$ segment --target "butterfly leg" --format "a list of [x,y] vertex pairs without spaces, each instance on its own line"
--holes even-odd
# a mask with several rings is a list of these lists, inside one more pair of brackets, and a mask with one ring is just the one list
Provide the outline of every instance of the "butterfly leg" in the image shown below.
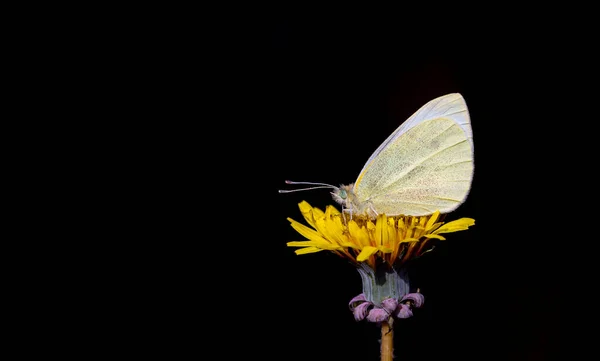
[[349,207],[345,207],[343,204],[342,208],[342,212],[343,214],[348,213],[350,214],[350,220],[352,220],[353,216],[353,211],[352,213],[353,208],[351,206]]
[[347,227],[348,223],[347,215],[350,214],[350,220],[352,219],[352,215],[350,211],[346,207],[343,203],[342,206],[342,210],[341,212],[344,223]]
[[369,205],[369,208],[376,218],[378,215],[378,213],[373,206],[373,205],[371,202]]

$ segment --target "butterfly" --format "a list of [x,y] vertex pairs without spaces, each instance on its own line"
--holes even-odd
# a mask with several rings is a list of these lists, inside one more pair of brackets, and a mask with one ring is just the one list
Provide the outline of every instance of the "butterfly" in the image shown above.
[[429,101],[414,113],[395,130],[374,152],[367,161],[354,183],[338,187],[323,183],[286,181],[287,184],[307,184],[315,187],[292,190],[280,190],[280,193],[319,188],[332,188],[331,194],[334,200],[342,205],[344,211],[354,215],[364,215],[373,218],[382,213],[391,216],[401,215],[418,216],[428,215],[435,212],[446,213],[453,211],[465,202],[471,188],[474,171],[474,152],[473,137],[468,109],[463,96],[458,93],[451,93]]

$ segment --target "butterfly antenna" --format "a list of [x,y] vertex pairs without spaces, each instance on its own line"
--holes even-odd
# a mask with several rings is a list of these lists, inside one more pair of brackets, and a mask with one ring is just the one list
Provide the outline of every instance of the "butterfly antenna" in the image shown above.
[[313,185],[313,187],[302,188],[298,189],[288,190],[279,190],[279,193],[289,193],[293,192],[309,190],[327,188],[331,188],[335,189],[339,188],[332,185],[331,185],[323,183],[307,182],[299,182],[287,180],[285,182],[286,184],[301,185]]

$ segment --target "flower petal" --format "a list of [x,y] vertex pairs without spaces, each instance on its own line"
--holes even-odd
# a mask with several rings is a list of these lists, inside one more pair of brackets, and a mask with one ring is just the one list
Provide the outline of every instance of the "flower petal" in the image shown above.
[[333,216],[334,215],[338,215],[342,213],[335,207],[331,205],[327,205],[329,206],[326,206],[326,214],[329,214]]
[[404,295],[400,301],[401,302],[406,301],[408,300],[413,302],[414,307],[420,308],[424,303],[425,300],[423,295],[422,294],[417,292],[418,293],[411,293]]
[[369,311],[369,312],[367,316],[367,320],[370,322],[382,322],[387,320],[391,315],[390,313],[389,313],[385,310],[381,308],[374,308]]
[[340,244],[343,243],[348,242],[348,236],[344,232],[345,227],[343,225],[339,216],[332,216],[330,211],[334,207],[328,207],[328,211],[325,213],[329,213],[329,216],[325,220],[325,225],[328,232],[325,237],[331,237],[332,240]]
[[399,243],[399,244],[404,243],[416,242],[419,240],[415,238],[407,238],[402,240]]
[[323,218],[325,214],[321,209],[314,207],[312,209],[312,215],[314,220],[321,218]]
[[398,303],[397,299],[393,298],[388,298],[384,300],[383,300],[381,304],[383,309],[387,311],[387,313],[391,314],[394,312],[398,305]]
[[446,238],[442,236],[435,234],[428,234],[423,237],[429,238],[433,238],[441,240],[446,240]]
[[388,235],[388,242],[387,246],[393,249],[396,249],[398,245],[398,233],[395,225],[396,223],[394,218],[389,216],[388,221],[387,229]]
[[368,302],[364,302],[356,307],[353,311],[354,317],[356,321],[360,321],[364,319],[367,315],[369,311],[369,307],[371,307],[373,303]]
[[363,292],[350,300],[349,305],[351,311],[353,311],[356,307],[358,305],[366,301],[366,299]]
[[329,243],[330,242],[324,241],[314,241],[310,240],[312,241],[295,241],[287,242],[287,246],[290,247],[315,247],[326,250],[337,250],[342,249],[342,247],[338,245]]
[[299,233],[306,238],[310,240],[315,240],[326,241],[318,232],[294,220],[290,218],[287,218],[288,221],[290,221],[292,228],[293,228]]
[[378,250],[376,247],[368,246],[362,249],[360,253],[357,257],[356,259],[358,262],[362,262],[366,260],[372,255],[378,251]]
[[391,253],[395,250],[393,249],[388,247],[382,246],[380,246],[376,248],[378,249],[378,250],[385,254]]
[[313,253],[319,252],[324,250],[325,249],[314,247],[307,247],[299,249],[293,251],[298,255]]
[[366,222],[366,227],[370,234],[376,229],[376,225],[370,220]]
[[370,246],[369,236],[368,232],[365,227],[361,227],[353,220],[348,223],[348,229],[350,236],[350,240],[356,240],[356,242],[361,248],[364,246]]
[[431,216],[427,222],[425,226],[426,231],[427,231],[433,228],[435,224],[435,223],[439,217],[440,213],[439,211],[435,211]]
[[376,221],[375,236],[375,244],[378,246],[383,246],[388,244],[388,238],[389,240],[387,228],[388,223],[385,214],[379,214]]
[[475,220],[471,218],[460,218],[462,219],[455,220],[445,224],[432,233],[438,234],[439,233],[448,233],[465,230],[471,226],[475,224]]
[[301,212],[308,224],[315,228],[315,224],[312,211],[313,207],[307,202],[303,201],[298,204],[298,205]]
[[328,225],[326,221],[326,218],[323,217],[321,218],[316,219],[316,228],[317,230],[323,237],[324,238],[333,243],[336,242],[329,229],[328,230]]
[[399,306],[396,310],[395,316],[402,319],[409,318],[413,316],[413,314],[409,306],[405,304],[401,303],[397,305]]

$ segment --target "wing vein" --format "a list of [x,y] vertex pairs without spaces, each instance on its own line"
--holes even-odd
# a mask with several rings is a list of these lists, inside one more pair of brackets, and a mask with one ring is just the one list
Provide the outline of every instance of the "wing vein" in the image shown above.
[[383,186],[379,187],[379,184],[383,178],[377,180],[377,187],[374,187],[380,189],[380,192],[374,193],[370,198],[375,198],[383,194],[387,194],[387,189],[389,186],[394,184],[400,180],[414,169],[425,161],[450,149],[463,143],[469,141],[466,139],[464,139],[452,145],[442,149],[434,153],[433,153],[422,159],[417,163],[413,164],[400,174],[394,180]]

